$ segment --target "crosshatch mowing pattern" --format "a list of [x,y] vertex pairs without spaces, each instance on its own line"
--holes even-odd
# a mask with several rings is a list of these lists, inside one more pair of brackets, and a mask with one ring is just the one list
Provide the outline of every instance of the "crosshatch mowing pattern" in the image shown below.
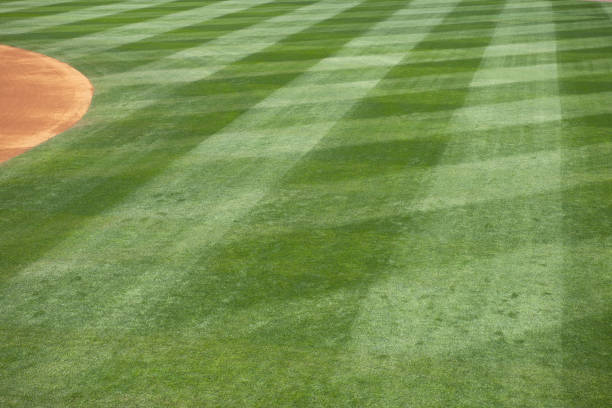
[[70,63],[90,78],[97,91],[90,111],[76,127],[0,167],[0,405],[8,407],[184,407],[603,407],[612,405],[610,302],[612,203],[612,4],[573,0],[174,0],[0,1],[0,43],[30,49]]

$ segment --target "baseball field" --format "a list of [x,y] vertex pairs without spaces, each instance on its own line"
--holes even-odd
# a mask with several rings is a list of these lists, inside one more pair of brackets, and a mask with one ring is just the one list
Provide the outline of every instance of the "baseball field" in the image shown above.
[[0,44],[35,51],[69,64],[87,77],[96,89],[88,112],[75,126],[27,152],[0,164],[0,407],[465,407],[604,408],[612,406],[612,2],[557,0],[0,0]]

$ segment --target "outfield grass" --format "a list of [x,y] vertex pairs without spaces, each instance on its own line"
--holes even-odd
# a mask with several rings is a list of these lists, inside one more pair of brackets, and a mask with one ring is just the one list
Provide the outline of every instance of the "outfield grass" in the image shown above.
[[612,4],[571,0],[216,0],[0,1],[0,42],[40,52],[70,63],[90,78],[97,91],[90,111],[76,127],[0,167],[0,407],[497,407],[612,407],[612,250]]

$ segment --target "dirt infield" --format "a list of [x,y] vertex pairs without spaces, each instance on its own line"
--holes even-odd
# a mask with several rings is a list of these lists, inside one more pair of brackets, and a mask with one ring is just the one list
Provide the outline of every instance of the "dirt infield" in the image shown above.
[[66,64],[47,56],[33,52],[8,46],[0,45],[0,163],[5,161],[26,151],[73,126],[88,110],[93,94],[93,87],[87,78],[78,71]]

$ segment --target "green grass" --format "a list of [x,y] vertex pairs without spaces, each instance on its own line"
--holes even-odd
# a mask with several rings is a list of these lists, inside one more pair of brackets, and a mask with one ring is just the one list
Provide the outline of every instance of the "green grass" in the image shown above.
[[52,1],[0,1],[0,42],[40,52],[70,63],[90,78],[97,90],[90,111],[77,126],[0,167],[0,407],[501,407],[601,408],[612,405],[612,276],[612,160],[612,4],[573,0],[274,0]]

